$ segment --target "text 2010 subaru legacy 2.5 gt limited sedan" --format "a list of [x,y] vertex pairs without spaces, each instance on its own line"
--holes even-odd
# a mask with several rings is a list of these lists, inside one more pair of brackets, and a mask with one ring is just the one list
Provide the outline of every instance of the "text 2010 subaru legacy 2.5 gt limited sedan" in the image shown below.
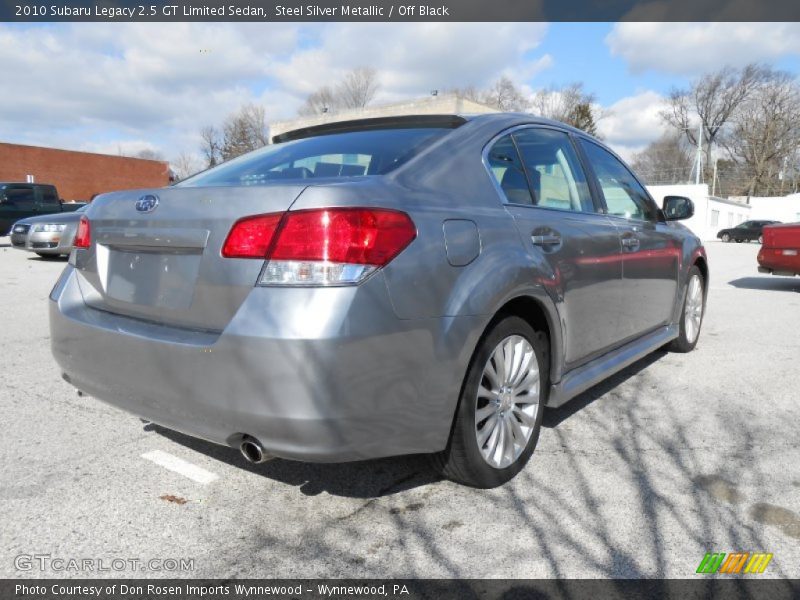
[[106,194],[95,199],[80,224],[70,262],[51,294],[52,347],[66,379],[85,392],[168,428],[236,448],[254,463],[274,456],[307,461],[345,461],[412,453],[432,453],[445,476],[470,485],[490,488],[509,480],[525,465],[536,445],[544,408],[558,406],[614,372],[662,346],[686,353],[697,344],[708,285],[708,265],[699,239],[676,221],[693,215],[690,199],[666,197],[662,211],[627,167],[602,144],[576,129],[523,114],[497,114],[468,118],[447,115],[372,119],[322,125],[277,136],[274,144],[207,171],[170,188]]

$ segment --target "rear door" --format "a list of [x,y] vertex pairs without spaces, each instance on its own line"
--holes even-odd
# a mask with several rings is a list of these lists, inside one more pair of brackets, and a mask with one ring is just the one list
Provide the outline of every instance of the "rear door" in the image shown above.
[[672,232],[671,227],[661,220],[658,208],[645,189],[622,162],[607,150],[591,141],[581,138],[581,144],[596,179],[597,185],[605,203],[607,214],[619,231],[622,248],[622,304],[623,316],[620,322],[620,333],[624,339],[640,335],[670,322],[678,288],[677,281],[680,265],[681,249],[680,240]]
[[550,267],[544,282],[556,299],[565,329],[565,359],[568,368],[586,361],[615,345],[619,338],[618,327],[621,293],[620,241],[617,230],[607,217],[597,211],[579,159],[569,135],[564,131],[542,126],[532,126],[518,129],[498,140],[488,152],[489,164],[498,185],[506,199],[508,212],[512,214],[523,241],[537,263],[543,261]]
[[54,186],[37,186],[38,196],[37,201],[40,214],[47,214],[61,212],[61,205]]

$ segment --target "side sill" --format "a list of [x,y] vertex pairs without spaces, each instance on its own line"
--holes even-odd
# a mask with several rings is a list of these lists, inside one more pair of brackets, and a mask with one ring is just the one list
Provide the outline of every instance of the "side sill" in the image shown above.
[[679,333],[679,327],[676,323],[658,329],[640,338],[567,373],[562,377],[561,381],[551,386],[548,401],[546,406],[556,408],[613,374],[621,370],[678,337]]

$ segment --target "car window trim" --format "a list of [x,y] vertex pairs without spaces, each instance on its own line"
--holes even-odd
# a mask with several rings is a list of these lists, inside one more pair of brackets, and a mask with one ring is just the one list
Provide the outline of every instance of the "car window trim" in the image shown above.
[[590,143],[607,152],[614,157],[641,187],[655,214],[655,218],[646,218],[642,219],[626,217],[610,214],[608,211],[607,204],[603,190],[596,173],[587,154],[586,158],[590,168],[592,177],[596,183],[599,193],[602,197],[606,216],[626,222],[631,223],[649,223],[656,224],[666,222],[661,210],[643,183],[627,165],[622,158],[609,148],[599,143],[587,136],[580,136],[580,140]]
[[[605,208],[599,205],[590,181],[591,177],[587,171],[580,152],[577,148],[571,131],[555,126],[547,124],[530,123],[516,125],[505,129],[498,133],[489,140],[482,150],[482,162],[489,178],[498,195],[502,206],[509,206],[540,210],[555,211],[561,214],[586,215],[604,215]],[[525,129],[544,129],[556,131],[566,134],[578,158],[579,165],[583,168],[594,210],[590,212],[541,206],[533,204],[523,204],[510,201],[505,194],[491,169],[489,161],[489,153],[491,149],[499,140],[507,135],[510,136],[524,173],[528,187],[529,194],[533,202],[535,197],[530,178],[513,134]]]

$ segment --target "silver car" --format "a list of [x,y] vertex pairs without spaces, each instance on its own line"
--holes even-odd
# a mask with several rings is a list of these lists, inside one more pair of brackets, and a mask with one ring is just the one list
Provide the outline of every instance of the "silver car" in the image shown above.
[[14,223],[10,231],[11,247],[32,252],[44,258],[56,257],[67,255],[71,252],[75,235],[82,214],[86,209],[86,205],[73,212],[55,213],[22,219]]
[[372,119],[321,125],[276,136],[273,144],[165,189],[109,193],[98,197],[83,215],[69,264],[50,295],[52,349],[66,379],[82,391],[166,427],[238,449],[252,463],[273,457],[322,462],[347,461],[413,453],[430,453],[446,476],[472,486],[493,487],[510,479],[525,466],[537,443],[544,407],[556,407],[664,344],[682,353],[695,348],[702,322],[708,281],[707,257],[697,237],[675,221],[692,215],[690,199],[668,196],[661,210],[625,164],[604,145],[580,131],[521,113],[474,116],[435,115]]

